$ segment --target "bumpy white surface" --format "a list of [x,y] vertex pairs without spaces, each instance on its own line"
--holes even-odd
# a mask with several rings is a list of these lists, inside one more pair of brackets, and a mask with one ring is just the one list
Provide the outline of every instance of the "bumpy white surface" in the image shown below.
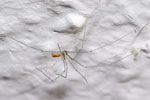
[[[95,0],[24,0],[1,0],[0,3],[0,74],[0,100],[150,100],[150,36],[149,32],[150,6],[150,0],[103,0],[101,1]],[[61,58],[51,58],[51,51],[59,51],[57,44],[58,42],[63,50],[79,52],[81,48],[83,52],[93,50],[92,52],[86,53],[69,53],[72,57],[82,64],[91,68],[82,68],[79,64],[73,63],[73,65],[88,79],[88,83],[74,70],[68,62],[68,78],[63,78],[61,77],[55,81],[50,81],[41,73],[35,68],[38,68],[45,72],[47,75],[54,79],[58,73],[62,71],[64,65]],[[115,42],[111,45],[108,45],[102,48],[97,48],[111,42]],[[38,49],[50,52],[43,52],[36,49]]]

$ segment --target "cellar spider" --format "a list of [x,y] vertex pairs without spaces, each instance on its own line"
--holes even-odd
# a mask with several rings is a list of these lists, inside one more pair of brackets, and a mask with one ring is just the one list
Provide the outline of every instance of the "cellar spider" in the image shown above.
[[[64,50],[62,51],[60,46],[58,42],[57,44],[59,51],[55,52],[56,53],[52,52],[51,55],[53,58],[57,58],[61,57],[61,58],[63,62],[63,67],[64,67],[62,72],[61,73],[57,73],[58,76],[54,79],[53,79],[49,76],[43,71],[41,69],[37,68],[36,69],[40,72],[47,78],[52,81],[56,80],[60,77],[62,77],[67,78],[68,70],[68,62],[76,72],[87,82],[88,82],[85,76],[81,74],[81,73],[75,66],[72,62],[73,62],[81,66],[82,67],[87,68],[87,67],[83,65],[69,55],[70,52],[71,54],[71,51]],[[107,44],[105,44],[102,46],[92,50],[85,52],[88,53],[95,51],[99,49],[107,46],[112,45],[125,37],[131,34],[129,33],[112,42]],[[48,52],[50,51],[46,51],[33,47],[28,45],[12,37],[9,37],[9,38],[14,40],[30,48],[43,52]],[[121,59],[120,60],[124,59],[124,57]],[[79,53],[81,53],[80,51]],[[63,75],[64,74],[66,75]]]
[[[58,76],[54,79],[50,78],[47,74],[42,71],[41,69],[37,68],[36,69],[42,73],[44,75],[50,80],[52,80],[50,81],[56,80],[60,77],[62,77],[67,78],[68,70],[68,62],[76,72],[87,82],[87,80],[85,76],[80,73],[82,72],[79,72],[79,71],[74,65],[72,62],[73,62],[81,66],[82,67],[87,68],[87,67],[83,65],[73,58],[71,57],[69,53],[71,53],[71,51],[64,50],[62,51],[60,46],[58,42],[57,44],[59,51],[56,53],[57,52],[53,53],[55,52],[51,53],[51,56],[54,58],[62,57],[61,58],[63,62],[63,65],[64,69],[61,73],[57,73]],[[111,46],[109,45],[113,46],[113,44],[117,42],[131,34],[131,32],[127,34],[126,34],[123,36],[122,36],[118,39],[109,43],[107,43],[95,49],[84,52],[86,53],[90,53],[105,47],[107,46]],[[129,55],[123,57],[117,61],[114,62],[110,64],[107,65],[110,65],[115,64],[124,59],[132,55],[136,56],[137,55],[139,51],[148,52],[149,52],[149,51],[142,49],[138,51],[136,50],[131,50],[130,48],[131,52]],[[26,46],[39,51],[44,52],[48,52],[50,51],[46,51],[33,47],[30,46],[12,37],[9,37],[9,38],[14,40]],[[133,42],[135,42],[136,38],[141,34],[141,31],[145,29],[145,28],[148,24],[145,25],[145,26],[140,29]],[[146,47],[149,48],[149,46]],[[78,52],[81,53],[83,52]],[[63,75],[64,74],[66,75]]]
[[[73,62],[79,65],[84,68],[89,68],[87,67],[76,60],[69,55],[69,53],[75,53],[77,52],[64,50],[62,51],[60,46],[58,42],[57,44],[59,51],[52,52],[51,55],[54,59],[55,58],[61,57],[64,65],[63,64],[64,68],[64,71],[56,75],[59,75],[54,79],[53,79],[46,74],[46,73],[41,70],[42,69],[37,68],[35,69],[42,73],[45,77],[52,81],[57,80],[60,76],[66,78],[67,78],[68,70],[68,62],[69,62],[73,69],[87,82],[88,82],[85,76],[82,74],[81,73],[74,65],[72,62]],[[18,42],[21,44],[22,44],[32,49],[33,49],[43,52],[49,52],[51,51],[46,51],[33,47],[26,44],[12,37],[9,37],[9,38]],[[85,51],[86,52],[81,52],[81,51],[78,53],[88,53]],[[65,75],[62,74],[66,73],[65,74]]]
[[[51,56],[55,58],[57,57],[61,57],[64,65],[64,71],[59,74],[56,74],[60,76],[56,77],[56,79],[55,80],[59,78],[61,76],[65,78],[67,78],[68,69],[68,65],[67,60],[69,62],[74,70],[87,82],[88,82],[84,75],[80,74],[82,73],[80,72],[79,71],[73,64],[72,61],[78,64],[79,65],[84,68],[88,68],[87,67],[80,63],[76,60],[72,58],[69,54],[69,51],[63,50],[65,51],[62,51],[60,46],[58,42],[57,45],[59,49],[59,53],[52,53]],[[64,73],[65,73],[65,75],[61,75]]]

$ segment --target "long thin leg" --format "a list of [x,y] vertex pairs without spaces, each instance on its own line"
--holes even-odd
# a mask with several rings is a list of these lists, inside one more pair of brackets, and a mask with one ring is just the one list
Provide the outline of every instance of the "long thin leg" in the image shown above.
[[[61,75],[61,77],[66,78],[67,78],[68,69],[68,65],[67,64],[66,59],[62,61],[64,61],[64,71],[59,74],[57,74],[58,76],[54,79],[57,80]],[[65,76],[61,74],[65,73]]]
[[[68,67],[65,55],[61,56],[61,57],[64,64],[64,71],[59,74],[56,74],[65,78],[67,78],[67,73]],[[60,53],[62,53],[61,47],[60,47],[59,43],[57,43],[59,50]],[[65,76],[61,74],[65,73]],[[59,77],[56,77],[57,80]]]
[[117,42],[131,34],[131,32],[129,32],[129,33],[124,35],[118,39],[110,43],[106,44],[103,45],[95,49],[88,51],[90,52],[97,51],[95,50],[101,49],[105,47],[113,44]]
[[[131,41],[130,45],[134,43],[140,35],[144,29],[145,29],[148,24],[149,26],[149,23],[146,23],[139,31],[132,41]],[[131,53],[129,54],[126,56],[125,56],[117,61],[112,63],[112,64],[109,65],[115,64],[122,60],[127,58],[128,57],[135,54]],[[128,35],[128,34],[127,33],[127,35]]]
[[148,24],[149,26],[149,22],[145,24],[139,31],[131,43],[132,44],[135,42],[142,32],[146,27]]
[[88,82],[85,76],[80,73],[82,72],[79,72],[77,68],[73,65],[69,58],[66,57],[66,58],[74,69],[77,73],[79,73],[80,76],[88,83]]
[[23,42],[16,39],[12,37],[7,37],[9,38],[20,43],[21,44],[32,49],[37,50],[43,52],[47,52],[49,51],[44,51],[40,49],[33,47],[30,46],[24,43]]
[[85,68],[89,68],[84,65],[80,63],[76,60],[72,58],[68,53],[67,55],[68,57],[75,62],[81,66]]
[[36,68],[38,71],[42,73],[45,77],[51,81],[55,81],[53,79],[48,76],[48,75],[38,68]]
[[[120,46],[112,44],[109,46],[121,48],[127,50],[132,50],[129,48]],[[107,43],[102,43],[105,45],[109,44],[111,42]]]
[[65,72],[66,70],[65,78],[67,78],[68,68],[66,57],[67,56],[63,56],[65,64]]
[[127,55],[116,61],[108,65],[113,65],[121,61],[122,60],[127,58],[128,57],[134,55],[131,53]]
[[84,45],[84,43],[86,36],[86,29],[88,22],[88,20],[92,17],[94,13],[98,8],[100,6],[101,0],[99,0],[98,3],[98,4],[91,12],[87,18],[83,26],[83,40],[81,48],[83,49]]

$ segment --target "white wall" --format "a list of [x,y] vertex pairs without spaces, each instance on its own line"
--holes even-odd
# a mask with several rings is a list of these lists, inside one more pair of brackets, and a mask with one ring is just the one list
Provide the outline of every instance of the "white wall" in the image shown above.
[[[0,3],[0,74],[0,100],[75,100],[150,100],[150,49],[149,18],[150,20],[150,0],[100,0],[102,1],[94,0],[20,0],[1,0]],[[66,50],[68,53],[74,60],[69,59],[74,66],[72,66],[66,58],[68,70],[67,74],[67,78],[60,77],[56,80],[52,81],[45,76],[42,72],[44,72],[49,78],[54,79],[63,71],[64,63],[61,57],[56,58],[50,57],[53,52],[59,54],[58,43],[62,51]],[[79,72],[75,71],[74,67],[78,69]],[[40,71],[36,69],[40,69]],[[82,68],[87,67],[89,68]]]

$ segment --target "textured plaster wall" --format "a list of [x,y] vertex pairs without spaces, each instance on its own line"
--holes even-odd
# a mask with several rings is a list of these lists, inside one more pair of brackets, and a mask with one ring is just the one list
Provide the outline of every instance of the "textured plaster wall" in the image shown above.
[[[0,0],[0,100],[150,100],[150,32],[149,34],[150,28],[149,24],[150,16],[150,0],[100,0],[102,1],[94,0],[21,0]],[[71,63],[65,58],[68,67],[67,78],[57,77],[63,71],[64,63],[61,57],[56,58],[50,57],[54,52],[59,54],[58,43],[62,51],[66,50],[73,59],[70,59]],[[59,79],[53,81],[56,77]],[[78,72],[73,68],[77,68]]]

